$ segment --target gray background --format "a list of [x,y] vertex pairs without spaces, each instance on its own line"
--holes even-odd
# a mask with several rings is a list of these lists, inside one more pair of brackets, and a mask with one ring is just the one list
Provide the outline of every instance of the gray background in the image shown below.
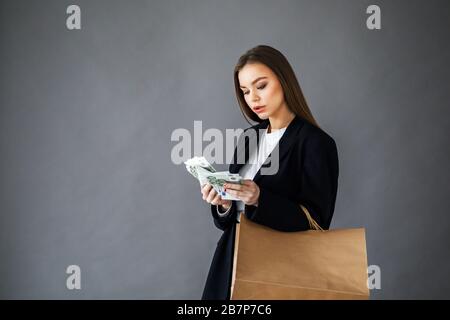
[[[372,290],[372,299],[450,298],[449,213],[450,150],[447,142],[450,132],[449,44],[450,10],[449,1],[376,1],[382,11],[382,30],[372,32],[365,27],[366,9],[372,1],[181,1],[75,1],[81,6],[82,30],[66,30],[66,8],[73,1],[1,1],[0,11],[0,297],[10,299],[34,298],[39,299],[200,299],[220,231],[213,224],[208,204],[201,199],[198,184],[185,170],[184,165],[173,165],[170,155],[175,143],[170,138],[174,129],[185,128],[193,132],[194,120],[203,120],[203,128],[245,128],[249,126],[240,113],[233,90],[232,72],[239,55],[257,44],[270,44],[284,53],[292,64],[317,122],[337,141],[340,165],[339,188],[332,228],[365,226],[369,264],[381,267],[381,290]],[[81,290],[66,289],[66,266],[73,264],[81,266]]]

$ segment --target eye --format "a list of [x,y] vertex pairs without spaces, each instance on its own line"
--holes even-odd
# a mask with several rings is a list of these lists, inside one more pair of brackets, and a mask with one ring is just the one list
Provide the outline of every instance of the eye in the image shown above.
[[265,88],[267,84],[268,83],[265,83],[260,86],[256,88],[260,90]]
[[[265,83],[257,87],[258,90],[261,90],[265,88],[267,84],[268,83]],[[249,92],[250,91],[246,91],[246,93],[244,90],[243,95],[247,95]]]

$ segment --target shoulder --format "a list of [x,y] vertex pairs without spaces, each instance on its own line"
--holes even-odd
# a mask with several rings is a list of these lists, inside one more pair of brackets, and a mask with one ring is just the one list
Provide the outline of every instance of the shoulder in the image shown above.
[[318,172],[324,170],[330,170],[332,179],[338,178],[339,170],[339,159],[338,152],[335,140],[326,132],[322,129],[308,123],[306,126],[302,127],[302,130],[306,129],[307,130],[303,136],[304,138],[298,140],[303,140],[298,149],[298,156],[302,164],[302,170],[312,172]]
[[304,130],[303,138],[299,138],[299,143],[302,144],[304,149],[316,151],[316,152],[322,150],[336,152],[337,147],[335,141],[327,132],[320,128],[304,120],[304,123],[300,131],[301,132]]

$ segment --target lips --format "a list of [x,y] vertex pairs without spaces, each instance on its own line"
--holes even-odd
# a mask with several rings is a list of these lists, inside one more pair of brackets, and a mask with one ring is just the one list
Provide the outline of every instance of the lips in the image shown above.
[[254,108],[253,106],[253,111],[257,113],[258,113],[262,112],[265,107],[266,106],[255,106]]

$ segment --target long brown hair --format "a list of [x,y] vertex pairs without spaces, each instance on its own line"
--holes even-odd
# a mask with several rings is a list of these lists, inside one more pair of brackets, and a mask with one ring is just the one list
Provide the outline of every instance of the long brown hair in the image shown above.
[[248,123],[248,118],[258,123],[263,122],[251,109],[247,104],[240,86],[238,76],[239,71],[248,63],[262,63],[271,69],[275,74],[280,82],[283,90],[286,103],[288,107],[293,113],[309,122],[317,127],[319,127],[308,106],[298,81],[292,68],[285,56],[277,50],[267,45],[259,45],[250,49],[240,57],[234,69],[234,78],[235,90],[241,111]]

